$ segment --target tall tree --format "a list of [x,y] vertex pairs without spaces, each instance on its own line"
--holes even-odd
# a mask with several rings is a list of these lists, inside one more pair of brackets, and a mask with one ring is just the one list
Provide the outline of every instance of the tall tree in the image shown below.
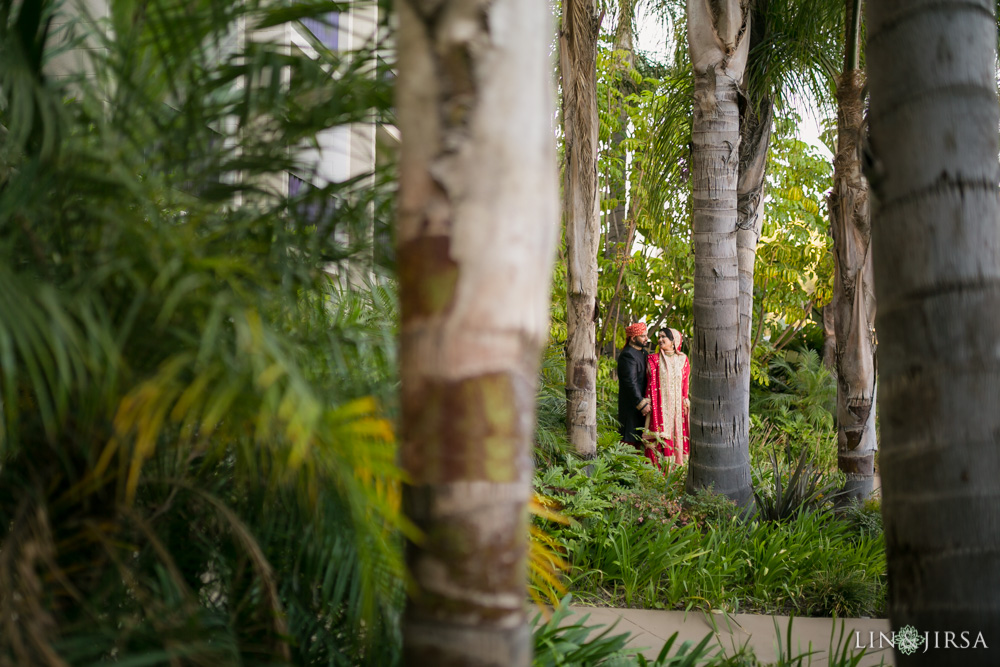
[[596,62],[601,17],[596,0],[563,0],[559,51],[561,62],[565,159],[563,205],[566,224],[567,264],[567,364],[566,369],[567,425],[570,441],[578,454],[588,458],[595,454],[597,438],[596,415],[596,374],[597,360],[596,337],[597,273],[600,233],[598,180],[597,175],[598,129]]
[[749,43],[749,12],[745,1],[688,0],[688,37],[695,80],[692,138],[692,161],[693,231],[695,255],[691,389],[691,454],[687,484],[689,490],[711,486],[742,504],[751,498],[748,448],[749,392],[742,367],[749,360],[740,356],[739,271],[737,252],[737,196],[740,132],[737,94],[744,73]]
[[[735,451],[727,455],[726,464],[713,471],[692,468],[688,484],[693,487],[729,487],[737,477],[741,481],[738,490],[729,494],[736,498],[747,499],[749,492],[749,449],[747,425],[749,421],[749,393],[754,337],[752,323],[757,246],[764,216],[766,170],[776,103],[787,103],[790,93],[808,91],[821,97],[826,74],[831,70],[826,55],[829,31],[830,1],[812,0],[806,3],[783,0],[744,0],[732,5],[743,9],[746,24],[744,37],[748,43],[744,77],[738,82],[739,136],[732,150],[738,153],[737,214],[735,236],[738,278],[736,322],[738,343],[729,372],[738,374],[738,379],[730,384],[734,392],[725,399],[732,404],[728,427],[733,434],[730,445]],[[711,6],[715,16],[724,15],[721,2],[693,4]],[[692,426],[699,420],[699,407],[693,399]],[[692,441],[692,461],[701,461],[694,451],[697,445]],[[689,24],[692,19],[689,1]],[[699,278],[696,272],[696,293]]]
[[407,560],[414,584],[404,617],[404,659],[410,665],[527,665],[531,663],[530,638],[525,618],[526,506],[531,490],[531,442],[539,354],[547,331],[550,280],[558,220],[558,180],[554,142],[549,124],[553,109],[548,52],[550,20],[547,4],[531,0],[445,0],[432,5],[414,0],[400,0],[399,5],[399,70],[397,102],[402,141],[397,245],[401,296],[402,463],[409,478],[404,490],[404,511],[423,532],[423,540],[408,544]]
[[[744,80],[739,100],[740,122],[737,237],[739,284],[739,320],[740,324],[739,359],[740,385],[747,388],[747,410],[749,414],[750,361],[753,350],[752,318],[754,299],[754,279],[757,247],[764,217],[766,169],[773,122],[773,99],[768,86],[761,85],[752,90]],[[757,0],[751,3],[749,36],[748,68],[751,73],[757,71],[759,80],[767,79],[766,67],[760,57],[763,47],[767,47],[769,22],[767,14],[771,3],[767,0]]]
[[866,171],[873,195],[872,249],[878,304],[882,491],[889,579],[889,612],[893,628],[912,626],[921,633],[970,632],[970,644],[981,631],[989,650],[921,650],[909,655],[895,654],[900,665],[995,665],[1000,636],[1000,509],[997,480],[1000,475],[1000,411],[996,410],[1000,387],[1000,208],[997,186],[998,124],[995,0],[868,0],[866,17],[871,159]]
[[871,233],[867,183],[862,175],[860,145],[862,135],[864,74],[860,66],[861,0],[845,0],[845,41],[843,70],[837,80],[838,128],[837,152],[834,162],[834,187],[828,197],[836,267],[832,308],[836,338],[835,356],[837,383],[838,467],[846,475],[845,494],[851,498],[866,498],[872,493],[876,444],[875,421],[875,356],[874,333],[875,301],[870,245]]

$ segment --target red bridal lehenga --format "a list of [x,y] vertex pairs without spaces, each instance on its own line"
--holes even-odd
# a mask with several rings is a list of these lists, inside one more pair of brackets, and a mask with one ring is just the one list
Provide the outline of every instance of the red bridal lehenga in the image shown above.
[[[645,437],[654,444],[645,449],[645,455],[656,467],[660,468],[657,452],[673,463],[682,464],[687,460],[689,452],[689,434],[688,397],[690,366],[687,356],[679,352],[670,355],[660,351],[647,356],[647,396],[651,401],[651,411],[647,418],[647,430]],[[680,334],[675,332],[675,338],[679,348]]]

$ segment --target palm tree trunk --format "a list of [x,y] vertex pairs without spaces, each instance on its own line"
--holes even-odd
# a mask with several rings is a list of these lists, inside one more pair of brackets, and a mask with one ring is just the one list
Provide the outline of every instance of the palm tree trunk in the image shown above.
[[[740,121],[740,161],[738,185],[738,205],[737,238],[739,273],[740,348],[742,384],[746,384],[749,402],[750,370],[753,347],[752,324],[756,251],[761,232],[764,215],[766,168],[773,121],[773,100],[766,96],[757,97],[744,80],[743,93],[739,99]],[[749,30],[748,58],[757,58],[755,49],[767,39],[768,24],[766,18],[770,0],[757,0],[750,5],[751,24]]]
[[597,356],[596,341],[597,263],[600,236],[598,180],[597,176],[598,130],[596,60],[601,17],[595,0],[564,0],[560,46],[563,95],[564,147],[565,152],[564,211],[566,222],[567,264],[567,365],[566,369],[567,425],[570,442],[580,456],[591,457],[596,453],[596,376]]
[[872,248],[878,304],[882,487],[889,583],[889,614],[895,630],[910,625],[934,640],[948,632],[969,632],[970,644],[981,634],[989,650],[918,650],[912,655],[896,654],[898,665],[995,665],[1000,639],[1000,435],[1000,345],[1000,199],[997,188],[998,128],[1000,117],[995,76],[997,29],[994,0],[868,0],[866,60],[871,94],[869,117],[872,154],[868,178],[873,194]]
[[403,619],[405,665],[530,665],[530,635],[525,616],[527,527],[526,505],[531,491],[531,447],[537,367],[548,326],[549,288],[557,234],[558,186],[554,140],[549,125],[553,110],[548,51],[550,28],[548,6],[535,0],[496,0],[488,4],[466,0],[445,0],[432,5],[414,0],[399,0],[397,108],[402,138],[397,246],[400,282],[402,410],[400,457],[409,480],[404,489],[404,510],[424,538],[407,544],[407,560],[413,584]]
[[835,275],[833,304],[836,339],[835,357],[837,382],[838,466],[846,474],[845,498],[864,499],[872,494],[874,478],[874,457],[876,449],[875,412],[876,375],[874,330],[875,302],[870,246],[871,232],[867,184],[861,173],[860,146],[863,118],[863,97],[864,75],[859,68],[860,0],[846,0],[847,34],[844,71],[837,81],[838,121],[838,145],[834,165],[834,186],[829,198],[835,262]]
[[[737,192],[737,243],[739,282],[739,357],[737,366],[740,376],[741,399],[746,401],[744,413],[749,420],[749,396],[751,377],[750,369],[754,345],[752,322],[754,297],[754,282],[757,245],[761,234],[764,215],[766,167],[773,122],[773,101],[769,96],[757,97],[743,84],[744,93],[739,100],[740,122],[740,159]],[[768,0],[759,0],[751,5],[751,24],[748,50],[751,58],[766,36],[767,24],[765,18],[768,7]],[[749,432],[746,444],[746,457],[749,462]]]
[[747,410],[749,414],[750,361],[752,356],[752,323],[754,292],[754,278],[757,246],[761,233],[764,214],[766,166],[773,121],[773,106],[770,98],[759,101],[747,100],[741,104],[741,117],[740,170],[737,189],[738,199],[737,241],[739,276],[740,358],[741,384],[746,386]]
[[688,0],[688,35],[695,78],[694,109],[692,137],[693,227],[695,254],[694,299],[694,329],[690,386],[691,407],[691,454],[687,484],[689,490],[711,487],[744,505],[751,498],[748,449],[748,387],[742,386],[744,360],[740,358],[739,269],[737,250],[737,192],[740,132],[737,90],[746,65],[749,15],[738,0],[710,3],[705,0]]

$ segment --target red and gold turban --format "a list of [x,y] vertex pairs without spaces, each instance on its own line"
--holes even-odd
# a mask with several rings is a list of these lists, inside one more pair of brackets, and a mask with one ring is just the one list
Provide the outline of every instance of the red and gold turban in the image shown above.
[[625,330],[626,334],[629,338],[645,334],[647,330],[646,324],[641,322],[628,325]]

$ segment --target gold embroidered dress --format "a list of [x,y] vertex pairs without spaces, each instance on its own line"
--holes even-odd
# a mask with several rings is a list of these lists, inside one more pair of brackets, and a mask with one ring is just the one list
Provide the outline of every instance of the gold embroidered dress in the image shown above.
[[[668,354],[662,351],[647,356],[647,395],[653,406],[647,418],[647,438],[656,442],[651,450],[647,448],[647,456],[658,468],[657,451],[669,460],[679,464],[687,460],[689,449],[689,432],[688,397],[690,366],[687,356],[679,352]],[[675,333],[675,340],[680,341],[680,333]]]

